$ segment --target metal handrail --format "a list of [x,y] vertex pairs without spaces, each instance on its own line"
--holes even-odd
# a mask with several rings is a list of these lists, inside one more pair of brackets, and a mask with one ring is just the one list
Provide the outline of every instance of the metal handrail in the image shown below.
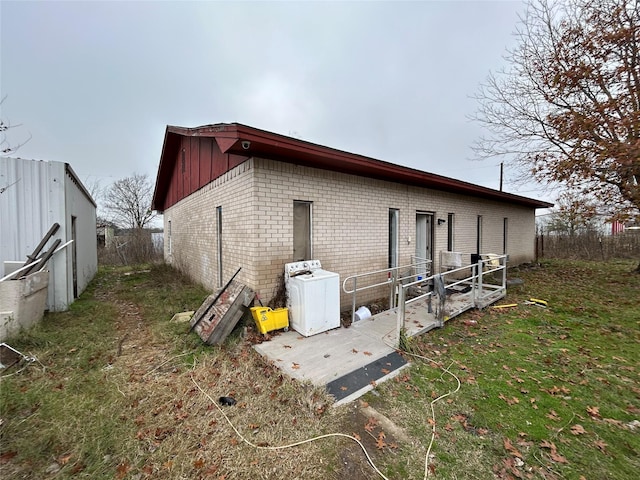
[[[397,306],[395,296],[395,288],[399,281],[402,285],[406,280],[419,276],[416,272],[407,276],[399,276],[400,271],[415,269],[418,265],[424,265],[429,273],[432,261],[427,259],[419,259],[421,261],[407,265],[394,267],[353,275],[344,279],[342,286],[344,292],[348,294],[352,294],[352,321],[355,321],[356,297],[357,293],[366,290],[389,285],[390,289],[389,304],[390,308],[394,308]],[[386,273],[388,276],[385,281],[358,287],[358,279],[375,275],[383,275]],[[352,281],[352,288],[348,290],[347,283]],[[425,280],[419,280],[420,283]]]
[[[397,336],[398,342],[401,337],[401,331],[404,326],[406,310],[406,304],[426,297],[433,296],[433,292],[428,292],[415,298],[410,300],[406,300],[406,292],[410,287],[427,282],[433,283],[436,276],[442,278],[456,274],[463,271],[471,270],[471,275],[448,284],[442,280],[448,288],[465,283],[471,283],[472,304],[477,307],[477,301],[484,299],[491,295],[496,290],[493,290],[486,294],[483,294],[483,287],[488,286],[482,276],[493,272],[502,271],[502,281],[500,286],[496,285],[489,285],[501,289],[506,289],[506,263],[508,256],[506,255],[497,255],[488,259],[484,259],[480,258],[477,263],[471,264],[453,269],[430,277],[401,285],[398,294],[397,323]],[[485,264],[496,260],[499,260],[499,265],[484,272]],[[443,316],[437,320],[442,326],[445,320]],[[441,316],[444,313],[439,312]]]
[[[343,291],[348,294],[356,292],[355,285],[352,290],[347,290],[347,282],[353,279],[357,279],[363,277],[373,275],[398,272],[399,270],[415,268],[415,264],[410,264],[408,265],[394,267],[353,275],[346,278],[343,282]],[[374,284],[359,288],[358,291],[360,291],[381,286],[388,284],[391,277],[389,277],[386,281]],[[404,277],[400,277],[396,278],[397,281],[406,279],[415,276],[414,274]],[[432,260],[425,260],[426,263],[432,263]]]

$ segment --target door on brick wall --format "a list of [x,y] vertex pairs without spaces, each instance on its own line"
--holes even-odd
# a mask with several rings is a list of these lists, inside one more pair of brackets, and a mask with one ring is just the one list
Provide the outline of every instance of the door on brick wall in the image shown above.
[[293,203],[293,261],[312,260],[312,202],[295,200]]
[[[416,212],[416,231],[415,254],[418,262],[423,259],[433,261],[433,214],[425,212]],[[427,264],[422,264],[417,267],[416,272],[417,274],[426,276],[427,272]]]

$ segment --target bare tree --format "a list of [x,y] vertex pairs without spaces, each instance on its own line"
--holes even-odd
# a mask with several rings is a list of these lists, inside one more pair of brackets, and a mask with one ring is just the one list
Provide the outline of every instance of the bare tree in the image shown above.
[[122,227],[134,229],[142,229],[149,224],[156,215],[151,209],[151,205],[153,190],[153,186],[146,175],[134,174],[133,176],[124,178],[115,182],[104,191],[104,208],[111,215],[113,222]]
[[547,183],[559,183],[573,190],[592,195],[608,210],[609,217],[623,220],[640,215],[640,14],[638,0],[529,0],[516,32],[518,45],[505,56],[508,66],[505,70],[491,74],[476,96],[480,106],[475,118],[488,129],[490,135],[477,141],[476,152],[481,159],[502,154],[522,175]]
[[[0,117],[0,154],[5,155],[9,155],[13,153],[26,143],[33,137],[29,133],[29,137],[25,140],[16,144],[11,143],[8,138],[8,131],[22,126],[21,124],[13,124],[7,119]],[[0,101],[0,110],[2,106],[7,97],[6,94]]]
[[100,179],[91,180],[88,176],[83,182],[83,184],[93,199],[93,200],[97,202],[102,198],[104,190],[105,190],[101,183]]
[[548,232],[553,232],[568,235],[572,237],[581,232],[590,231],[595,229],[598,218],[597,205],[593,198],[586,197],[575,192],[565,191],[557,199],[555,205],[550,214],[550,220],[546,227]]

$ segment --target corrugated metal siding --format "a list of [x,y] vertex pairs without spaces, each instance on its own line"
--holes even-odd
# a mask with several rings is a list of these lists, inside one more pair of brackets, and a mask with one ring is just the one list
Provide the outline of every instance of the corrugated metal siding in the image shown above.
[[[0,188],[7,188],[0,196],[0,271],[5,272],[2,263],[6,260],[25,260],[26,256],[32,252],[48,229],[54,222],[51,218],[58,218],[62,212],[58,209],[65,207],[63,203],[55,200],[55,193],[62,193],[64,174],[63,163],[56,170],[47,162],[8,158],[0,158]],[[60,192],[56,192],[56,185],[60,185]]]
[[[60,224],[60,228],[54,238],[60,238],[63,244],[71,239],[71,215],[77,216],[82,225],[82,247],[79,239],[77,248],[81,250],[83,276],[84,280],[80,281],[80,265],[78,279],[80,284],[86,285],[97,269],[97,253],[92,253],[91,249],[96,250],[95,205],[85,194],[78,181],[62,162],[51,162],[2,157],[0,161],[0,189],[5,189],[0,195],[0,274],[4,277],[4,261],[25,261],[27,255],[31,254],[50,227],[56,222]],[[50,310],[65,310],[73,300],[73,283],[70,252],[68,248],[54,256],[47,265],[50,272],[50,285],[47,305]]]

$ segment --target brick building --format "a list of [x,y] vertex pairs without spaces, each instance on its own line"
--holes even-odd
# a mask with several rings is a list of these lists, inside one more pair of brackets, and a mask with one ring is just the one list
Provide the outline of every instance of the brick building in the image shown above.
[[[153,198],[153,208],[164,214],[164,254],[166,261],[187,274],[194,280],[213,290],[225,283],[238,268],[243,267],[238,279],[251,287],[266,301],[273,295],[285,263],[303,259],[319,259],[326,270],[338,272],[341,277],[410,263],[413,256],[432,259],[437,269],[438,252],[444,250],[474,253],[508,253],[511,265],[533,260],[534,255],[535,209],[552,206],[547,203],[396,165],[238,124],[232,123],[188,128],[167,126]],[[344,294],[340,300],[343,308],[350,303]]]

